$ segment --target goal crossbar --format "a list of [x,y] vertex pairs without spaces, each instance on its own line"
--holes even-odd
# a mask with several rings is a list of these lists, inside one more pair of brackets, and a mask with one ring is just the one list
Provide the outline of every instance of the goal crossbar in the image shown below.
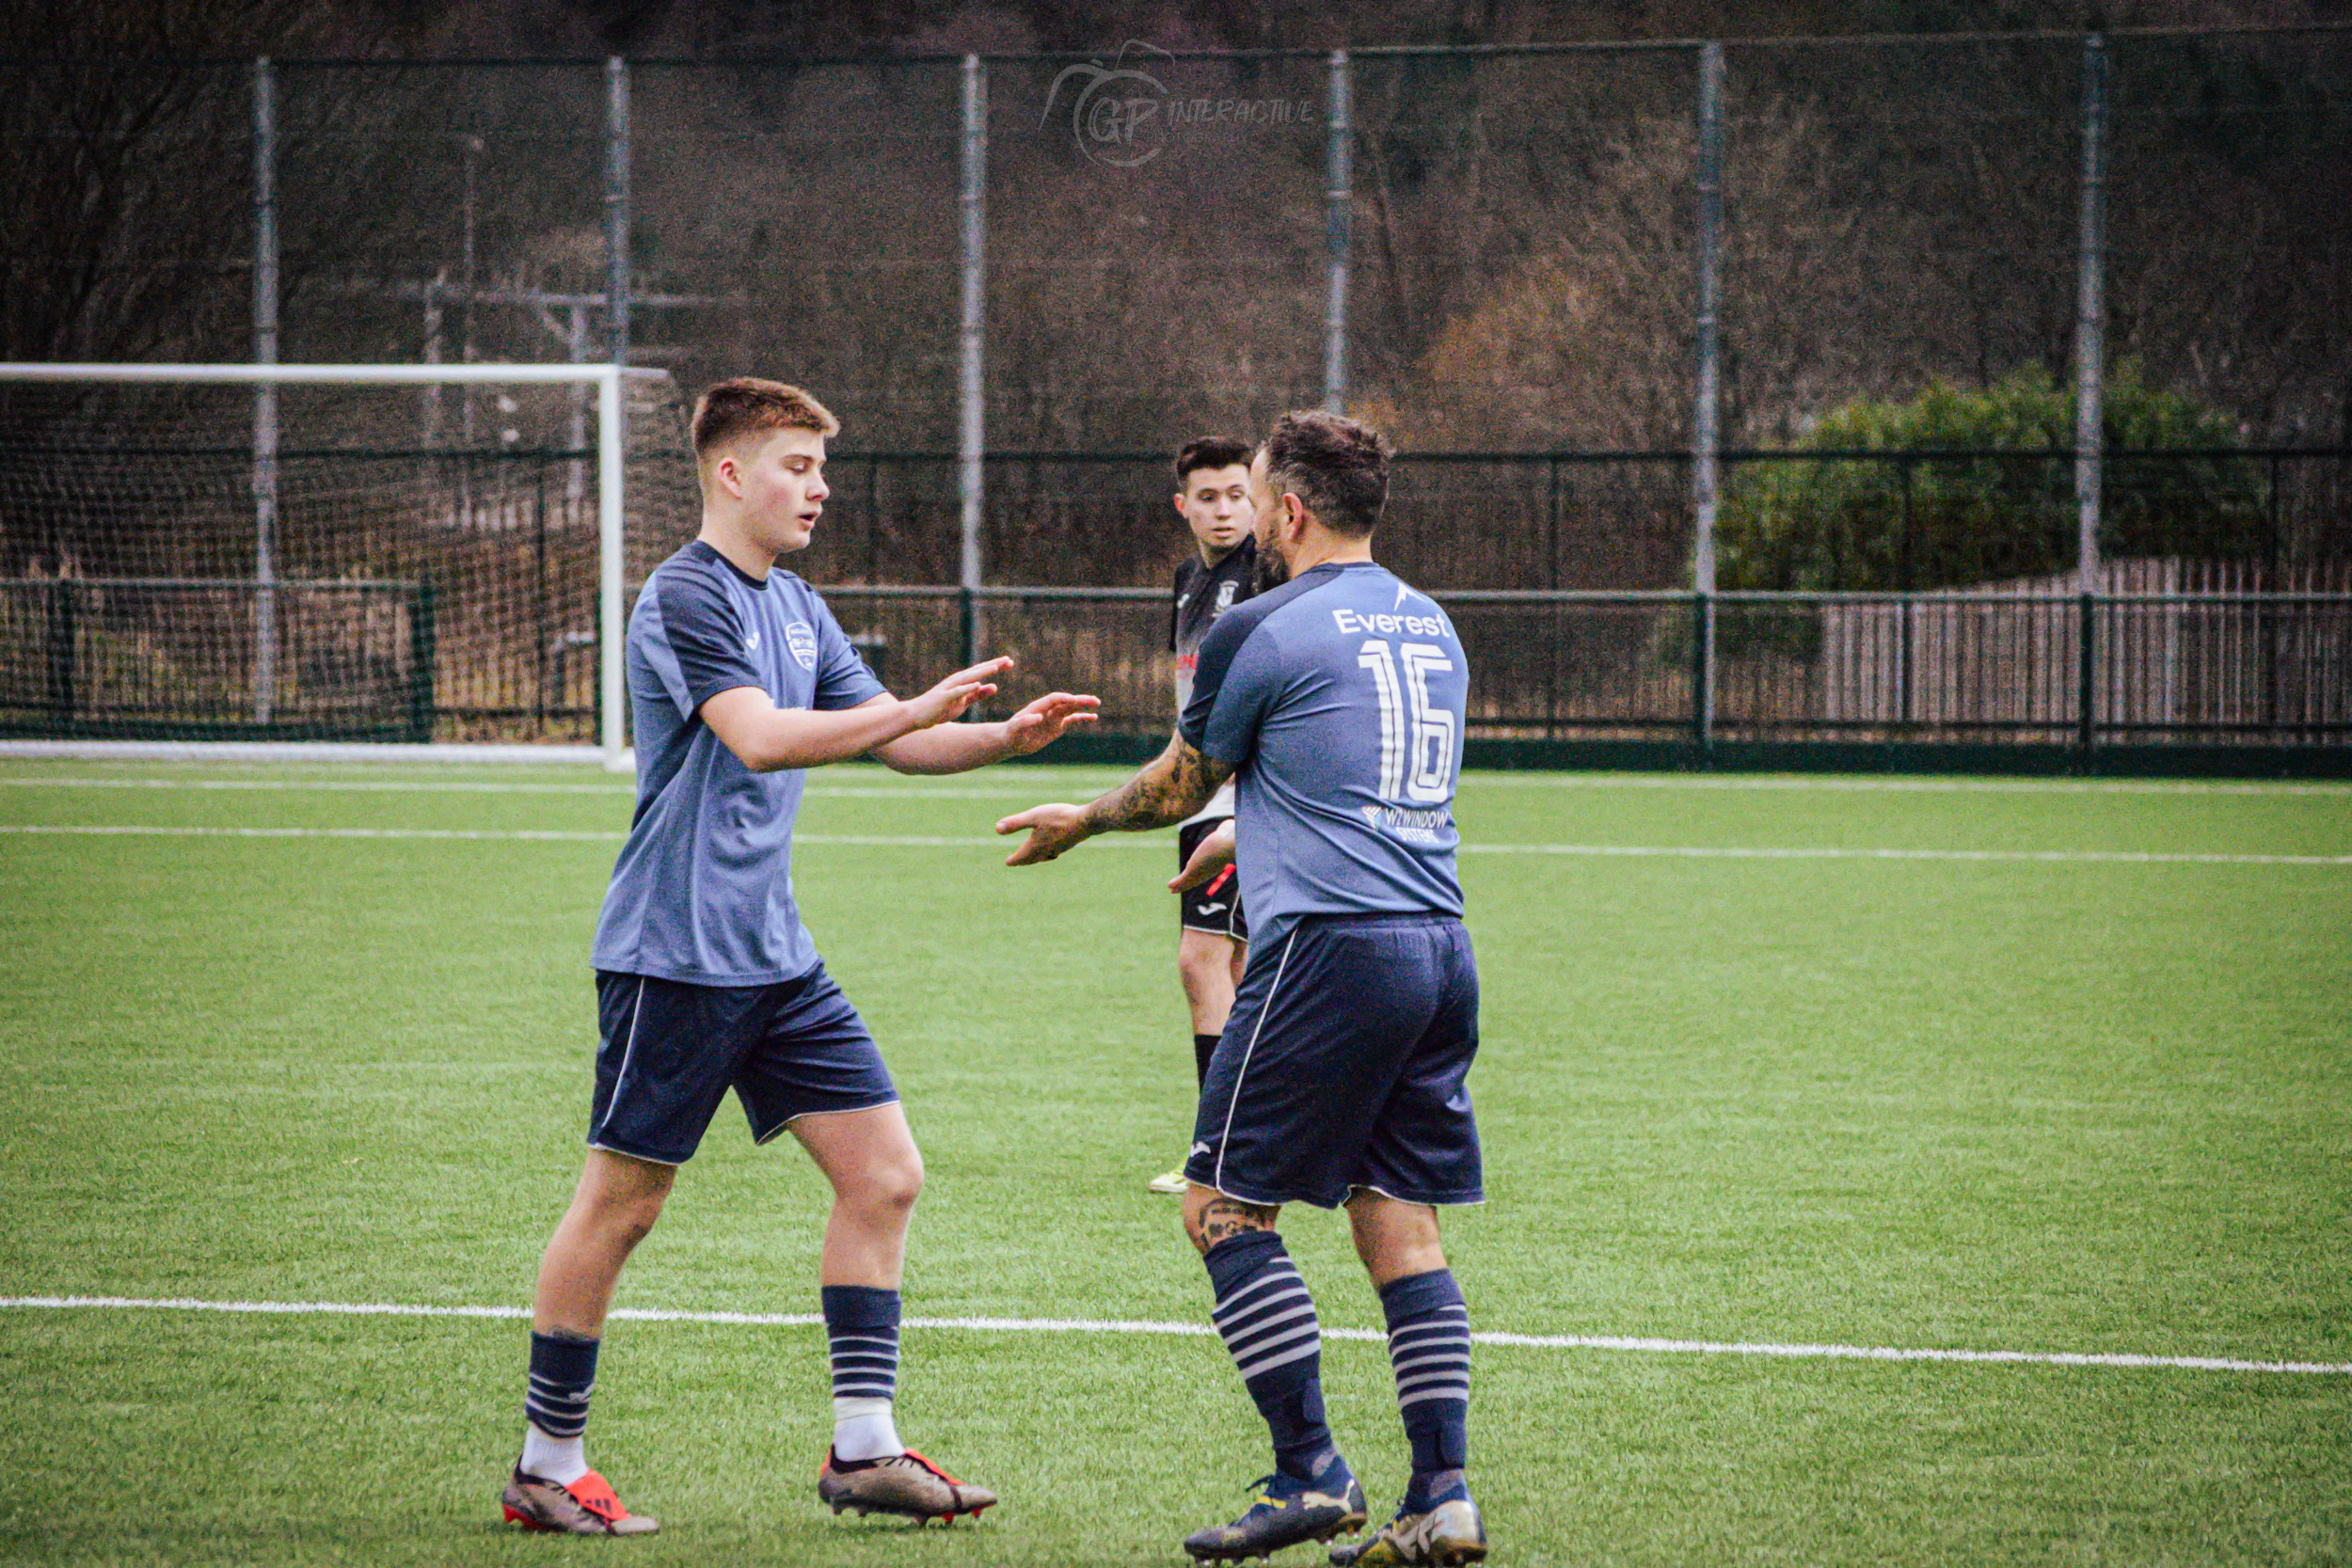
[[622,756],[626,746],[623,652],[625,459],[622,387],[625,376],[666,380],[667,372],[610,364],[476,363],[459,365],[0,362],[0,381],[287,385],[594,384],[598,391],[598,435],[601,749],[609,764]]

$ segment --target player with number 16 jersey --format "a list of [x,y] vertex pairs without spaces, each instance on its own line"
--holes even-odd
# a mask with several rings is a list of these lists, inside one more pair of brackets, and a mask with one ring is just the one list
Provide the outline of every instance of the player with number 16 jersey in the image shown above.
[[1478,1048],[1478,979],[1463,916],[1452,805],[1462,757],[1469,672],[1460,641],[1443,610],[1372,559],[1393,448],[1367,424],[1322,411],[1281,419],[1248,469],[1262,592],[1226,611],[1201,643],[1191,693],[1168,749],[1124,785],[1087,806],[1043,804],[998,822],[999,832],[1030,832],[1011,864],[1049,861],[1097,832],[1147,829],[1182,819],[1230,777],[1238,786],[1234,832],[1206,838],[1173,887],[1198,885],[1224,854],[1236,856],[1251,924],[1248,964],[1201,1088],[1185,1175],[1185,1227],[1212,1279],[1214,1323],[1270,1433],[1276,1467],[1245,1514],[1184,1540],[1197,1560],[1237,1560],[1354,1530],[1369,1518],[1364,1493],[1325,1418],[1316,1307],[1276,1227],[1285,1205],[1345,1206],[1359,1254],[1382,1299],[1401,1421],[1413,1453],[1410,1477],[1393,1516],[1365,1539],[1334,1549],[1332,1561],[1359,1567],[1482,1561],[1487,1537],[1466,1481],[1470,1350],[1467,1306],[1439,1243],[1438,1208],[1483,1200],[1481,1149],[1466,1080]]
[[1451,803],[1460,765],[1468,673],[1458,637],[1441,608],[1380,565],[1368,561],[1319,565],[1274,591],[1233,607],[1204,640],[1179,733],[1206,755],[1236,766],[1238,863],[1246,904],[1253,912],[1253,946],[1279,942],[1302,914],[1463,913]]

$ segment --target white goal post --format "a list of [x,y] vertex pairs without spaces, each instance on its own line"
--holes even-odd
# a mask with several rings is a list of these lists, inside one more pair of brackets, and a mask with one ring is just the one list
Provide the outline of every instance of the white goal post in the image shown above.
[[[255,546],[251,591],[263,612],[256,615],[254,687],[258,719],[267,721],[274,684],[275,633],[266,609],[283,585],[273,564],[278,476],[278,424],[274,388],[283,386],[594,385],[597,392],[598,654],[599,730],[596,741],[607,766],[617,766],[628,751],[624,674],[627,447],[623,377],[665,379],[668,372],[610,364],[170,364],[0,362],[0,383],[248,385],[256,388],[251,443]],[[536,748],[498,748],[525,754]]]

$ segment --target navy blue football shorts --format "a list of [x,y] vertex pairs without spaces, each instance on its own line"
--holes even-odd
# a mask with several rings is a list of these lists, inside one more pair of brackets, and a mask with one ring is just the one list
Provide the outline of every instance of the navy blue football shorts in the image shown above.
[[739,987],[704,986],[605,970],[597,973],[600,1043],[588,1142],[591,1147],[659,1164],[680,1165],[692,1156],[729,1086],[736,1091],[756,1141],[766,1143],[798,1116],[874,1108],[898,1100],[877,1046],[859,1015],[820,964],[803,976],[778,984]]
[[1208,1067],[1184,1177],[1248,1203],[1339,1206],[1358,1188],[1429,1206],[1483,1202],[1483,1166],[1467,1077],[1477,1049],[1478,982],[1469,935],[1458,918],[1435,914],[1303,917],[1278,940],[1252,947],[1231,1017]]
[[[1249,932],[1242,904],[1237,864],[1228,863],[1210,883],[1180,894],[1180,924],[1183,929],[1202,931],[1247,943]],[[1181,825],[1178,835],[1178,866],[1181,871],[1203,838],[1231,818],[1219,817]]]

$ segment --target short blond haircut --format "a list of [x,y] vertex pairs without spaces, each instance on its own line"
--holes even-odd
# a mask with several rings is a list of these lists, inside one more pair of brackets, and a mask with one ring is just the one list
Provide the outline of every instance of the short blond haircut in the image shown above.
[[803,388],[768,379],[740,375],[716,384],[704,392],[696,404],[691,423],[691,436],[698,462],[707,466],[722,449],[747,436],[789,429],[807,430],[829,439],[842,429],[836,417]]

